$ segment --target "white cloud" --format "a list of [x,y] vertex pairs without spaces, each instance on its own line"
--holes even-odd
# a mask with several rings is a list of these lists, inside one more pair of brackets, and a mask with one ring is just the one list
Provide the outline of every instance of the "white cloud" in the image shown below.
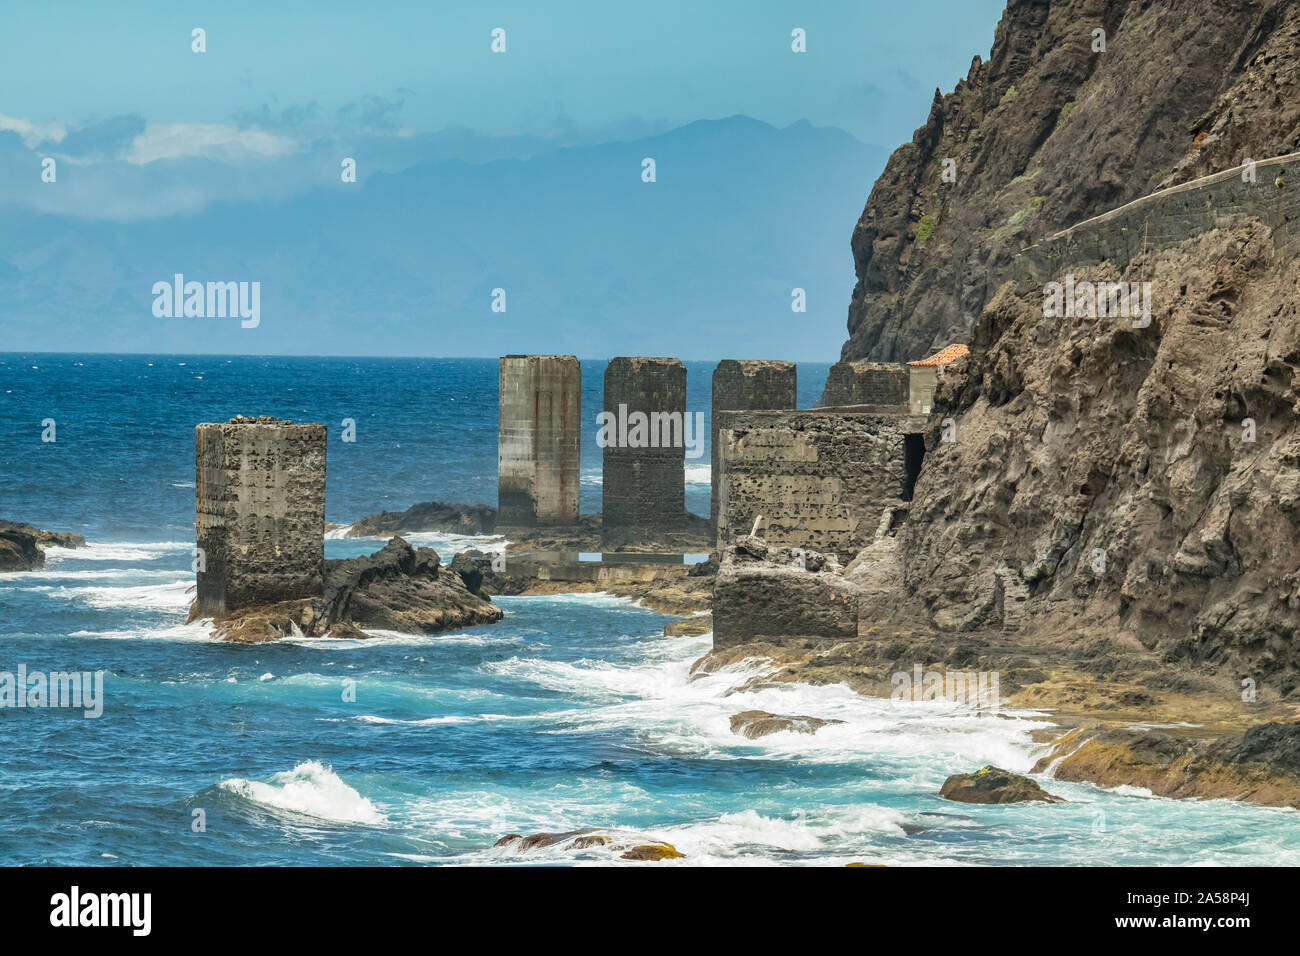
[[0,114],[0,131],[13,131],[18,133],[27,147],[32,148],[39,144],[46,142],[60,143],[66,137],[67,131],[65,127],[57,123],[38,124],[25,119],[11,117]]
[[262,159],[288,155],[298,150],[297,144],[289,139],[257,128],[243,129],[229,125],[189,123],[151,125],[134,139],[123,158],[129,163],[141,165],[159,160],[198,157],[233,162],[249,159]]

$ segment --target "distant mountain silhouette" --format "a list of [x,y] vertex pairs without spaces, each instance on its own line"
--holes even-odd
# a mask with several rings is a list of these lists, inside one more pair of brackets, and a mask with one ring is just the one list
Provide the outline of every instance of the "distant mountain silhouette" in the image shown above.
[[[0,297],[11,320],[5,349],[338,354],[492,355],[507,351],[573,352],[583,356],[670,354],[693,358],[757,356],[834,360],[854,279],[848,239],[886,153],[837,129],[798,123],[782,129],[738,115],[724,120],[695,122],[653,137],[476,164],[442,158],[355,183],[315,189],[289,201],[217,204],[197,214],[120,223],[41,215],[12,206],[2,209],[9,226],[0,237]],[[262,325],[246,331],[233,319],[153,317],[151,287],[178,272],[195,281],[260,281]],[[808,313],[791,313],[791,289],[807,290]],[[655,159],[657,182],[642,182],[642,159]],[[507,312],[491,312],[494,288],[505,289]]]

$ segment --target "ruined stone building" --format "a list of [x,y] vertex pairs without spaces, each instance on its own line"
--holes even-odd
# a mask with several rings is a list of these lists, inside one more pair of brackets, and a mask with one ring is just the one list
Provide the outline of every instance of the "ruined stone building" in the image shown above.
[[969,354],[969,347],[964,344],[952,344],[937,353],[924,359],[908,362],[908,403],[911,415],[928,415],[931,411],[934,395],[946,368],[959,359]]

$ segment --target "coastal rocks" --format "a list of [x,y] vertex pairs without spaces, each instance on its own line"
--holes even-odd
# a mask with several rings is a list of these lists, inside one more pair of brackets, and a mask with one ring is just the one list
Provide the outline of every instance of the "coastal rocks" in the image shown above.
[[338,622],[346,622],[359,627],[411,633],[431,633],[452,628],[496,622],[504,613],[484,597],[469,590],[458,573],[440,567],[439,555],[431,548],[414,549],[403,539],[395,537],[380,551],[370,556],[326,562],[325,600],[327,629]]
[[492,586],[497,577],[493,564],[493,556],[476,549],[466,551],[455,554],[449,567],[454,572],[460,575],[462,581],[470,592],[485,597],[492,593],[499,593]]
[[35,570],[44,566],[45,558],[43,547],[50,546],[73,548],[85,546],[85,538],[79,534],[43,531],[29,524],[4,521],[0,521],[0,572]]
[[1157,796],[1236,799],[1267,805],[1300,808],[1300,722],[1259,723],[1238,734],[1229,734],[1212,740],[1184,735],[1169,729],[1121,728],[1092,726],[1076,729],[1056,740],[1051,751],[1040,760],[1035,770],[1054,765],[1055,779],[1090,782],[1103,787],[1126,785],[1145,787]]
[[602,832],[597,828],[584,828],[576,830],[556,833],[543,832],[526,836],[510,834],[497,840],[493,847],[514,854],[520,854],[543,849],[553,849],[563,852],[598,850],[632,861],[656,861],[685,858],[685,854],[676,849],[673,845],[663,841],[656,841],[637,843],[634,838],[612,836]]
[[1065,803],[1064,799],[1047,793],[1034,781],[1027,777],[992,766],[986,766],[975,773],[951,775],[941,787],[940,796],[956,802],[987,804],[1001,804],[1025,802]]
[[215,620],[214,638],[238,642],[254,643],[295,636],[365,637],[363,629],[389,630],[403,633],[422,634],[499,621],[504,613],[481,594],[470,590],[459,573],[441,566],[438,554],[430,548],[413,549],[404,539],[394,537],[382,550],[365,557],[326,561],[324,596],[246,608]]
[[663,632],[665,636],[679,637],[684,636],[701,636],[712,632],[713,626],[712,616],[710,612],[703,612],[670,622],[665,625]]
[[490,535],[496,529],[497,509],[487,505],[469,505],[454,503],[426,502],[416,504],[401,512],[383,512],[365,516],[354,522],[346,533],[346,537],[368,537],[407,533],[431,532],[452,533],[466,535]]
[[730,720],[730,728],[733,733],[741,734],[749,739],[757,739],[774,733],[789,732],[805,734],[813,734],[823,727],[844,722],[837,719],[826,719],[802,715],[790,716],[782,716],[759,710],[750,710],[733,715]]
[[1121,318],[1044,320],[1042,287],[1035,282],[1005,285],[975,325],[970,361],[942,384],[935,405],[955,423],[957,442],[940,442],[932,427],[925,464],[897,544],[903,571],[898,605],[923,610],[929,624],[944,630],[1039,629],[1044,641],[1056,641],[1062,631],[1051,615],[1079,622],[1068,630],[1095,640],[1107,638],[1205,672],[1227,664],[1279,688],[1300,668],[1300,647],[1292,638],[1300,626],[1300,396],[1300,309],[1294,296],[1300,261],[1285,254],[1279,237],[1260,222],[1241,221],[1139,259],[1117,276],[1100,267],[1074,270],[1077,283],[1117,278],[1163,290],[1149,329]]
[[759,537],[743,536],[725,550],[713,588],[714,648],[757,641],[781,642],[797,639],[823,641],[853,640],[858,634],[858,585],[846,579],[836,558],[815,552],[769,547]]
[[686,856],[670,844],[661,842],[657,843],[638,845],[621,854],[622,859],[641,861],[658,861],[668,859],[679,859]]

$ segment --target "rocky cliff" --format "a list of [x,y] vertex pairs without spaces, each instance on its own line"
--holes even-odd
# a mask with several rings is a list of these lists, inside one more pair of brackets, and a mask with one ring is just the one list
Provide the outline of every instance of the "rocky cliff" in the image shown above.
[[[849,575],[867,594],[861,617],[956,633],[1015,631],[1060,642],[1114,641],[1171,662],[1194,661],[1291,686],[1300,658],[1300,440],[1297,371],[1300,367],[1300,266],[1296,254],[1297,164],[1268,167],[1254,184],[1235,176],[1211,185],[1191,184],[1200,176],[1300,149],[1300,4],[1250,0],[1230,4],[1184,0],[1011,0],[998,27],[992,57],[933,106],[926,126],[892,157],[853,235],[860,277],[851,308],[847,357],[912,358],[951,338],[969,339],[972,354],[943,381],[909,515],[896,534],[850,564]],[[1047,316],[1043,281],[1120,281],[1148,284],[1150,318]],[[1103,221],[1084,244],[1039,241],[1047,234],[1159,189],[1178,186],[1124,219]],[[943,158],[956,158],[957,183],[941,182]],[[954,441],[939,440],[944,418],[955,424]],[[1095,29],[1105,30],[1105,49],[1093,51]]]
[[1015,276],[1014,255],[1040,238],[1152,191],[1238,164],[1300,149],[1300,3],[1276,0],[1008,0],[987,63],[976,57],[967,76],[947,96],[937,92],[926,123],[891,156],[851,237],[858,280],[850,303],[844,358],[900,361],[918,358],[952,341],[967,341],[976,321],[1002,282]]

